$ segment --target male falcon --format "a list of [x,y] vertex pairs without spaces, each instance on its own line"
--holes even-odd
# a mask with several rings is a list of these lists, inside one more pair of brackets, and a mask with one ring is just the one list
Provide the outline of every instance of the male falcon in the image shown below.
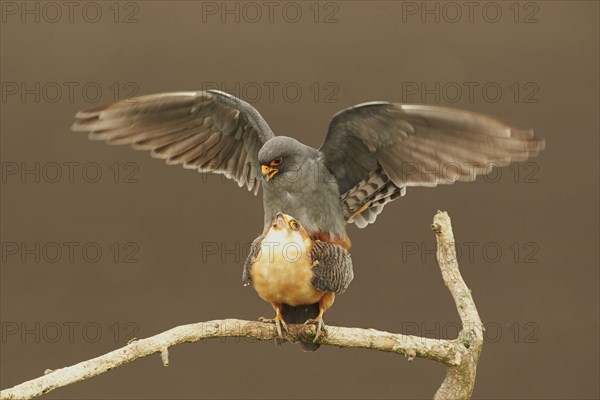
[[[319,337],[323,324],[323,313],[333,305],[335,295],[344,293],[353,279],[352,263],[349,253],[339,245],[312,240],[302,225],[291,216],[278,212],[266,233],[258,237],[253,243],[243,269],[243,282],[245,286],[252,284],[261,298],[270,303],[277,313],[273,319],[260,318],[264,322],[274,322],[280,337],[287,323],[317,323],[317,331],[315,340]],[[320,345],[313,343],[301,343],[304,350],[315,351]]]
[[256,109],[244,101],[219,90],[165,93],[132,98],[77,113],[72,130],[88,132],[91,139],[105,141],[111,144],[130,144],[137,149],[150,150],[154,157],[166,159],[167,164],[179,164],[186,168],[223,174],[256,194],[263,181],[264,234],[279,211],[293,216],[307,231],[311,239],[340,245],[348,249],[351,243],[346,233],[346,224],[353,223],[362,228],[375,221],[387,203],[405,194],[406,188],[414,186],[433,186],[461,181],[474,181],[477,175],[490,172],[492,166],[504,166],[513,161],[522,161],[538,154],[545,146],[544,140],[534,137],[532,130],[520,128],[485,115],[448,107],[380,102],[365,103],[341,111],[334,115],[323,145],[318,150],[285,136],[276,136]]

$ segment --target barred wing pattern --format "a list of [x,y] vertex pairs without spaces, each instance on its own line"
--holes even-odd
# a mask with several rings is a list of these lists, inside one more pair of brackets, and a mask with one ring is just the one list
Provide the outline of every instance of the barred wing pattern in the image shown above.
[[311,258],[317,264],[313,268],[313,274],[312,285],[317,289],[326,292],[333,292],[337,294],[344,293],[354,278],[352,262],[350,255],[346,250],[339,246],[334,244],[318,241],[314,241],[311,251]]

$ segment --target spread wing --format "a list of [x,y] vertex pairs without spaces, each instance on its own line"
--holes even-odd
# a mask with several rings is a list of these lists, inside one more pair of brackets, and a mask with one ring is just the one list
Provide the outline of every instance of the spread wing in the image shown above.
[[248,286],[252,283],[251,270],[252,266],[259,255],[260,254],[261,244],[263,240],[265,235],[263,234],[254,240],[251,245],[250,250],[243,267],[243,271],[242,282],[244,286]]
[[354,277],[353,272],[352,261],[349,253],[341,247],[330,243],[315,241],[311,250],[311,258],[316,265],[312,270],[314,275],[311,283],[317,289],[326,292],[333,292],[337,294],[342,294],[347,289]]
[[363,227],[375,220],[385,204],[403,195],[407,186],[433,186],[461,181],[474,181],[477,175],[489,173],[492,167],[506,166],[513,161],[522,161],[538,154],[545,146],[544,140],[534,137],[532,130],[520,128],[486,115],[447,107],[379,102],[361,104],[337,113],[332,120],[325,140],[320,149],[326,166],[333,174],[339,184],[343,209],[347,220]]
[[174,165],[181,164],[184,168],[207,172],[220,173],[237,182],[240,187],[245,186],[256,194],[260,184],[258,177],[257,163],[258,151],[266,141],[275,136],[270,128],[256,109],[246,102],[219,91],[208,91],[164,93],[133,98],[76,113],[76,121],[72,126],[73,131],[89,133],[89,138],[93,140],[103,140],[110,144],[131,144],[134,149],[149,150],[154,157],[165,159],[167,164]]

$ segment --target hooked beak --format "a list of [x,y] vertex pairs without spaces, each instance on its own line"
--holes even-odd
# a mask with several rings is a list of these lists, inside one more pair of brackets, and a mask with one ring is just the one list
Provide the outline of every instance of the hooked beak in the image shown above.
[[273,224],[274,227],[286,228],[287,226],[285,219],[282,213],[280,212],[278,212],[275,218],[275,220]]
[[262,165],[261,167],[261,171],[264,177],[268,180],[272,179],[279,171],[279,169],[266,165]]

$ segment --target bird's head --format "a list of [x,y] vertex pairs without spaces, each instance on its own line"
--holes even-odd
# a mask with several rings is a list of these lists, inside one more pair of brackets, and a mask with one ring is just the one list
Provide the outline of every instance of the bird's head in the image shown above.
[[307,232],[297,220],[289,215],[278,212],[274,218],[269,229],[264,236],[261,246],[263,255],[267,255],[270,262],[278,264],[287,265],[306,259],[306,255],[310,254],[313,244]]
[[266,142],[260,150],[258,154],[258,162],[260,166],[263,177],[268,181],[272,180],[278,174],[278,179],[287,174],[293,173],[296,174],[306,159],[311,155],[311,150],[316,151],[292,138],[281,136],[277,136]]
[[278,242],[295,243],[309,245],[311,241],[309,234],[306,230],[296,219],[289,215],[279,212],[278,212],[275,217],[269,230],[267,236],[275,237],[279,238]]

